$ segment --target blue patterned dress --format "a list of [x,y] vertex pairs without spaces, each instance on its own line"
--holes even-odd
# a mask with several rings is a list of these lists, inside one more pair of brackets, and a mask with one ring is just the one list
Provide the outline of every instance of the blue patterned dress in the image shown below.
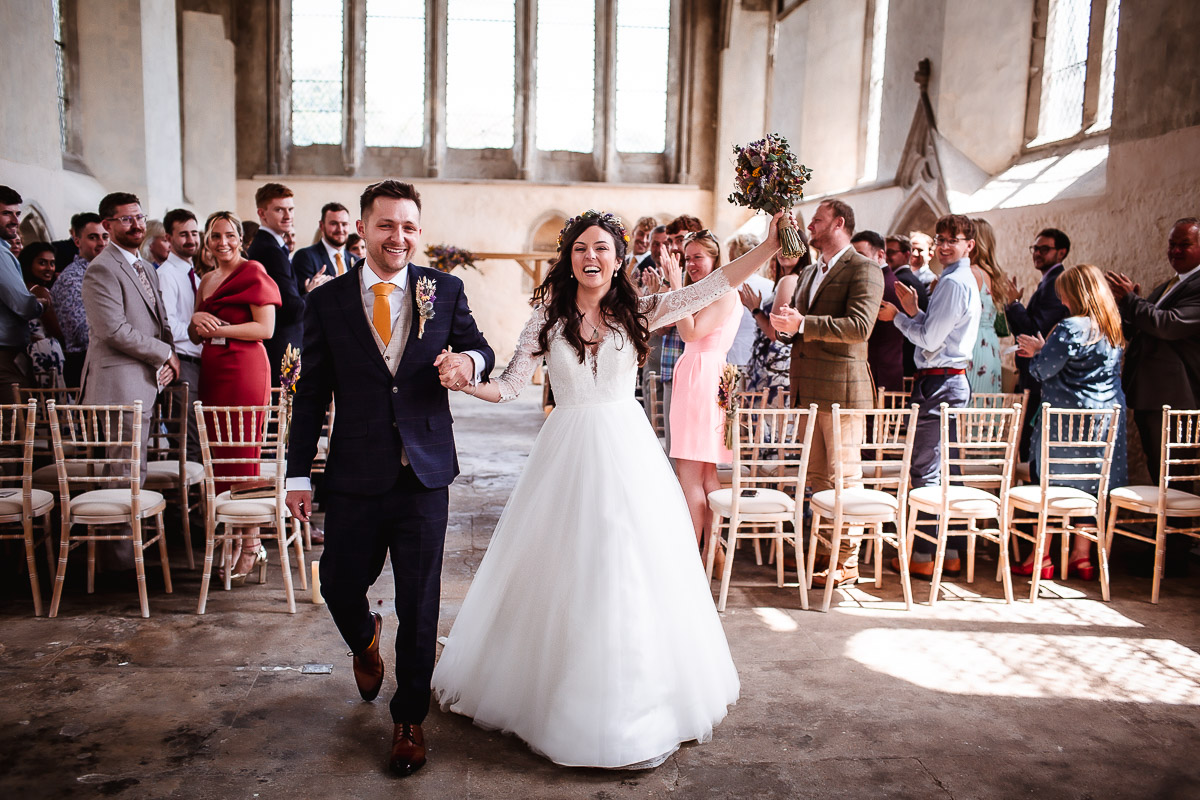
[[985,393],[997,393],[1002,391],[1002,368],[999,338],[995,328],[997,316],[997,311],[991,294],[985,281],[980,291],[982,309],[978,335],[971,364],[967,376],[972,394]]

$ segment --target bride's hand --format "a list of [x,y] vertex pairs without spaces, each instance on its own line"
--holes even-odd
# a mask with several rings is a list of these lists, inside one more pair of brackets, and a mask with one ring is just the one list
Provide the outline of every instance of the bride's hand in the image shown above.
[[779,221],[786,215],[791,222],[793,227],[798,227],[794,216],[790,209],[773,215],[768,227],[765,243],[769,245],[773,251],[778,251],[781,247],[779,236]]

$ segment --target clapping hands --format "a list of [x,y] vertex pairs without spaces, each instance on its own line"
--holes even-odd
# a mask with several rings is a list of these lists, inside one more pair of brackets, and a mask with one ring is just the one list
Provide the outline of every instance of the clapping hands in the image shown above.
[[[911,317],[916,315],[919,309],[916,291],[901,281],[896,281],[895,286],[895,290],[900,304],[900,308],[907,316]],[[894,311],[896,307],[889,303],[881,304],[891,306]],[[888,319],[894,318],[894,313]]]
[[1017,355],[1026,358],[1031,358],[1036,355],[1045,345],[1045,338],[1039,333],[1035,336],[1020,334],[1017,337],[1018,346]]

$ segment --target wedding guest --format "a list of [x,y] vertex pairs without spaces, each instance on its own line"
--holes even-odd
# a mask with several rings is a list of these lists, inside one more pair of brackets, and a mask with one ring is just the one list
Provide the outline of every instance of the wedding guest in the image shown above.
[[[754,306],[742,307],[742,315],[736,335],[727,355],[727,362],[739,367],[745,376],[753,354],[753,349],[758,327],[751,310]],[[744,233],[731,238],[726,247],[730,262],[750,251],[761,242],[760,238],[754,234]],[[774,289],[774,281],[760,273],[754,273],[739,288],[739,292],[749,290],[761,295],[772,296]]]
[[768,263],[767,268],[773,281],[772,293],[764,295],[743,285],[739,290],[739,296],[744,306],[749,309],[757,327],[745,385],[746,389],[752,391],[766,390],[766,404],[773,406],[786,404],[790,387],[791,346],[778,339],[770,321],[770,316],[776,305],[782,305],[794,294],[798,273],[813,262],[806,232],[802,227],[796,231],[804,244],[804,255],[797,257],[785,257],[777,252]]
[[366,244],[362,237],[356,233],[350,233],[347,238],[346,247],[347,252],[351,255],[354,262],[356,263],[360,260],[366,257]]
[[[913,291],[902,283],[895,285],[901,308],[883,302],[879,315],[880,320],[892,320],[901,333],[917,346],[916,360],[917,368],[911,400],[920,407],[913,444],[910,479],[913,488],[940,484],[940,454],[942,445],[940,428],[941,406],[966,407],[970,398],[970,387],[966,375],[974,349],[982,311],[978,286],[971,271],[969,255],[975,244],[973,222],[964,215],[948,215],[939,219],[936,228],[937,256],[944,269],[931,294],[927,312],[920,311]],[[934,570],[935,544],[922,538],[915,538],[909,568],[913,576],[931,580]],[[943,574],[955,578],[961,569],[959,537],[952,537],[945,552]],[[892,558],[892,568],[899,571],[899,558]]]
[[282,235],[284,246],[288,254],[290,260],[295,254],[297,241],[294,228],[290,228],[283,231]]
[[[220,211],[209,216],[205,226],[204,241],[215,260],[216,268],[200,282],[196,309],[188,326],[192,343],[201,344],[200,399],[205,405],[264,405],[270,402],[271,368],[263,342],[271,338],[275,324],[276,309],[281,303],[279,290],[260,263],[241,257],[241,221],[232,212]],[[266,563],[267,555],[259,537],[258,527],[239,529],[240,551],[232,569],[231,581],[242,583],[250,572]],[[258,474],[256,464],[220,464],[213,467],[217,477]],[[258,458],[260,447],[223,447],[213,453],[214,458]],[[230,489],[231,483],[217,480],[217,492]],[[254,437],[260,440],[264,431],[258,430]]]
[[[891,322],[877,320],[868,342],[868,359],[875,388],[890,391],[903,391],[904,344],[907,340]],[[895,289],[896,276],[887,262],[885,240],[876,231],[857,232],[850,241],[859,254],[879,264],[884,280],[883,300],[897,306],[899,302]]]
[[250,244],[245,257],[262,265],[279,289],[281,303],[275,318],[274,332],[265,343],[272,386],[279,386],[279,366],[287,346],[301,347],[303,335],[303,317],[305,302],[298,289],[284,234],[294,230],[294,194],[290,188],[278,183],[267,183],[256,190],[255,199],[257,212],[261,225]]
[[[684,343],[675,324],[664,327],[659,364],[659,378],[663,393],[664,424],[667,452],[671,450],[672,438],[670,417],[673,395],[673,382],[675,365],[684,350]],[[667,251],[674,259],[677,264],[682,264],[684,259],[683,246],[684,239],[689,233],[703,230],[703,225],[698,218],[688,215],[680,215],[665,227],[667,239]],[[666,261],[659,262],[656,255],[656,264],[660,272],[666,270]]]
[[[843,453],[834,452],[832,405],[836,403],[843,408],[872,408],[875,404],[875,393],[867,360],[867,343],[879,312],[884,280],[877,264],[858,254],[850,243],[855,224],[854,210],[841,200],[831,199],[821,202],[808,226],[812,246],[820,251],[821,258],[802,272],[789,304],[777,301],[770,320],[778,338],[793,345],[790,372],[792,406],[802,408],[816,402],[818,409],[809,457],[809,478],[814,492],[833,489],[834,476],[840,473],[846,487],[859,485],[862,468],[844,466],[855,461],[864,436],[863,426],[843,421],[840,433]],[[829,579],[837,585],[858,580],[858,542],[844,541],[836,559],[831,559],[830,567],[811,576],[815,585],[823,587]]]
[[911,243],[910,266],[918,279],[928,288],[937,279],[937,274],[932,271],[930,264],[932,255],[934,251],[934,239],[925,233],[920,231],[911,231],[908,237]]
[[23,239],[18,229],[16,236],[9,242],[10,250],[15,257],[19,257],[24,248]]
[[[669,452],[669,398],[666,397],[665,386],[661,381],[661,374],[656,394],[651,392],[649,386],[649,373],[659,374],[662,368],[662,350],[665,331],[660,329],[650,332],[648,343],[649,352],[640,372],[643,403],[648,418],[653,421],[653,405],[656,401],[661,402],[664,432]],[[669,238],[666,232],[666,226],[658,225],[651,232],[650,257],[642,262],[641,268],[632,275],[641,295],[653,294],[667,287],[662,278],[662,274],[657,264],[666,264],[669,247]]]
[[320,225],[320,239],[315,243],[296,252],[291,259],[299,293],[304,295],[331,279],[344,274],[350,265],[350,257],[346,249],[350,226],[349,211],[341,203],[331,202],[322,207]]
[[51,290],[54,308],[62,332],[65,362],[64,369],[64,380],[67,387],[79,387],[89,339],[89,331],[82,290],[85,273],[91,261],[104,250],[109,241],[109,234],[103,225],[99,215],[92,212],[83,212],[72,217],[72,239],[78,253],[58,276]]
[[[170,251],[158,271],[162,295],[175,350],[179,361],[179,372],[174,383],[187,385],[190,403],[199,398],[201,362],[201,346],[190,339],[189,324],[195,308],[199,277],[194,267],[194,260],[200,248],[200,233],[195,215],[187,209],[174,209],[167,212],[163,221],[170,245]],[[202,462],[198,431],[190,408],[185,416],[186,426],[186,450],[188,460]]]
[[[33,385],[42,388],[59,388],[65,386],[63,375],[65,358],[60,341],[62,334],[51,302],[40,317],[30,320],[28,324],[30,337],[27,353],[31,364]],[[19,258],[24,282],[31,292],[37,287],[49,291],[55,282],[56,267],[54,246],[47,242],[35,242],[23,248]]]
[[1001,337],[1009,336],[1004,310],[1009,300],[1007,292],[1008,279],[995,261],[995,235],[990,223],[981,218],[974,218],[975,230],[975,246],[971,253],[971,268],[980,291],[982,309],[978,337],[967,379],[973,393],[997,393],[1003,391],[1003,375],[1001,359]]
[[[916,292],[919,310],[927,310],[929,300],[928,289],[912,270],[911,263],[911,243],[908,237],[902,234],[894,234],[885,238],[885,256],[889,265],[892,269],[896,280],[903,283]],[[904,377],[911,378],[915,375],[915,345],[906,338],[903,342],[904,365],[903,370]]]
[[[708,494],[721,488],[716,464],[732,462],[733,454],[724,444],[724,413],[717,403],[717,392],[727,354],[737,333],[744,311],[735,291],[731,290],[710,305],[677,321],[675,325],[686,347],[675,366],[672,401],[670,457],[675,460],[678,475],[691,516],[698,546],[711,548],[710,529],[711,517],[707,502]],[[668,261],[667,272],[673,291],[699,281],[721,266],[721,245],[710,232],[703,230],[686,236],[683,263],[686,279],[680,274],[677,260]]]
[[[1125,414],[1126,401],[1120,374],[1124,339],[1117,304],[1101,270],[1094,266],[1083,264],[1062,271],[1055,283],[1057,293],[1067,307],[1069,315],[1053,328],[1048,339],[1038,335],[1019,335],[1020,355],[1029,359],[1029,371],[1041,383],[1041,399],[1054,408],[1110,409],[1116,404],[1121,406],[1110,469],[1109,489],[1127,485]],[[1091,541],[1075,535],[1068,560],[1068,573],[1089,581],[1095,578],[1095,567],[1090,558]],[[1030,467],[1034,482],[1040,477],[1041,425],[1035,425],[1031,446]],[[1093,493],[1099,490],[1096,482],[1051,478],[1053,484],[1071,486]],[[1095,448],[1079,448],[1074,451],[1063,448],[1056,451],[1056,457],[1096,457]],[[1031,551],[1024,563],[1012,566],[1014,575],[1033,575],[1035,554]],[[1048,540],[1041,566],[1043,579],[1053,578]]]
[[155,219],[146,222],[146,237],[143,241],[140,251],[141,257],[153,265],[156,269],[160,267],[169,254],[170,250],[169,238],[163,221]]
[[645,263],[652,258],[650,247],[651,232],[657,227],[657,220],[652,216],[642,216],[636,223],[632,232],[632,243],[628,267],[639,272]]
[[[1022,292],[1013,280],[1009,280],[1007,293],[1011,300],[1005,310],[1009,330],[1015,335],[1048,335],[1051,329],[1069,313],[1055,291],[1054,284],[1063,269],[1063,262],[1070,250],[1070,239],[1063,231],[1053,228],[1046,228],[1039,232],[1033,244],[1029,248],[1034,266],[1042,275],[1041,280],[1031,296],[1028,306],[1021,304]],[[1029,373],[1029,359],[1019,357],[1015,360],[1019,376],[1016,387],[1018,391],[1029,390],[1029,407],[1026,411],[1020,451],[1021,458],[1027,461],[1029,456],[1029,444],[1033,429],[1033,415],[1040,406],[1040,383]]]
[[20,264],[11,252],[11,242],[19,236],[19,217],[23,201],[19,193],[7,186],[0,185],[0,396],[14,398],[9,388],[13,384],[29,387],[30,379],[22,365],[29,340],[28,321],[39,317],[51,303],[50,294],[43,288],[28,289],[22,280]]

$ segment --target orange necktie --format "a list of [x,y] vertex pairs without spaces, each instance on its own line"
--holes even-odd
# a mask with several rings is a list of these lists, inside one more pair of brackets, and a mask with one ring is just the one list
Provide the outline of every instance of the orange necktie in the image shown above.
[[335,252],[336,268],[336,275],[339,276],[345,273],[345,267],[342,255],[343,254],[339,251]]
[[382,342],[386,345],[390,342],[391,334],[391,312],[389,296],[396,287],[392,283],[380,282],[371,287],[375,296],[372,311],[372,323]]

